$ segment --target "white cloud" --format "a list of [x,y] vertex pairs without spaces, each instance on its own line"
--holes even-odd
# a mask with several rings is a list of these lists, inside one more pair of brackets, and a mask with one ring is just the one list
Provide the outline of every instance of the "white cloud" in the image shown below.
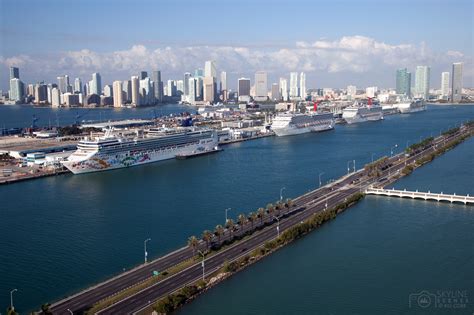
[[[472,57],[466,56],[460,52],[450,50],[443,53],[434,52],[423,42],[417,45],[409,44],[392,45],[364,36],[346,36],[336,40],[321,39],[314,42],[297,42],[291,47],[272,49],[225,46],[197,46],[149,48],[143,45],[134,45],[130,49],[111,52],[97,52],[86,49],[75,51],[60,52],[49,56],[21,55],[8,57],[0,56],[0,63],[4,66],[20,66],[23,74],[31,73],[31,77],[51,80],[60,74],[67,73],[73,75],[88,76],[93,72],[99,72],[111,79],[122,79],[141,70],[161,69],[165,77],[181,77],[182,73],[203,66],[205,60],[214,59],[217,63],[218,67],[236,75],[249,75],[258,70],[265,70],[274,76],[286,75],[291,71],[306,71],[310,77],[312,72],[320,78],[326,75],[347,75],[352,73],[354,77],[359,77],[363,74],[380,73],[386,72],[388,82],[393,82],[393,70],[399,67],[407,67],[412,69],[419,64],[426,64],[433,67],[446,68],[454,61],[462,61],[472,65]],[[465,75],[472,81],[472,71],[466,71]],[[372,82],[377,82],[377,78],[372,78]]]

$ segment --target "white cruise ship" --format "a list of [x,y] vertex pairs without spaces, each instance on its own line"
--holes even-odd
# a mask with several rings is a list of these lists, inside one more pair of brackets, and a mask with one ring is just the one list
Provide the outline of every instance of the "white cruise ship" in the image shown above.
[[335,121],[332,113],[324,113],[320,114],[316,113],[305,114],[301,113],[286,112],[275,116],[272,123],[271,128],[277,136],[284,136],[301,134],[311,132],[316,132],[329,130],[334,128]]
[[402,114],[419,112],[421,111],[425,111],[426,109],[426,105],[423,99],[416,99],[415,100],[394,104],[393,106],[398,108],[398,109]]
[[79,174],[116,169],[160,161],[174,158],[178,155],[185,155],[200,151],[211,151],[216,149],[218,145],[218,139],[216,131],[208,129],[187,129],[177,130],[151,129],[142,134],[138,134],[133,137],[128,137],[121,134],[114,134],[112,130],[108,130],[104,137],[97,137],[93,139],[86,138],[79,142],[76,150],[67,160],[62,162],[65,167],[75,174]]
[[371,100],[369,100],[368,104],[355,103],[351,106],[344,108],[342,116],[348,124],[358,123],[362,122],[371,121],[377,121],[383,119],[383,110],[381,106],[377,104],[372,104]]

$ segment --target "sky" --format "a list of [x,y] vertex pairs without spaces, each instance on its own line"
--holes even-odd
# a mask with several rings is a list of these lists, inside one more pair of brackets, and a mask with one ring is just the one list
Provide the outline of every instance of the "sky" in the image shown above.
[[441,71],[450,71],[452,62],[464,62],[464,87],[474,87],[474,16],[474,1],[470,0],[351,0],[314,1],[308,0],[113,0],[0,0],[0,89],[8,90],[8,66],[19,66],[21,79],[26,83],[55,82],[58,75],[68,74],[71,78],[81,77],[84,82],[90,80],[92,72],[101,72],[104,84],[127,79],[141,71],[161,70],[163,80],[182,79],[184,72],[193,72],[197,68],[203,68],[205,60],[215,60],[219,71],[227,71],[229,88],[236,88],[238,77],[251,77],[252,83],[256,70],[268,71],[269,83],[277,82],[279,77],[289,78],[290,71],[306,72],[307,88],[342,87],[353,84],[358,87],[377,86],[381,88],[395,87],[395,69],[406,68],[413,73],[417,64],[431,66],[431,87],[439,87]]

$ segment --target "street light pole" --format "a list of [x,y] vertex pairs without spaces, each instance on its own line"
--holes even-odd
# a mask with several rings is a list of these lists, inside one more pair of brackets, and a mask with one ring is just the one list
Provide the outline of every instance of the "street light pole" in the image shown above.
[[320,174],[319,172],[319,186],[320,188],[322,184],[321,177],[324,173],[325,172],[321,172]]
[[354,158],[353,163],[353,171],[355,174],[356,170],[356,162]]
[[277,235],[278,237],[280,236],[280,232],[279,225],[280,221],[278,217],[274,216],[273,216],[276,220],[277,218],[277,228],[276,226],[277,231]]
[[280,190],[280,200],[281,202],[283,198],[282,194],[283,190],[287,189],[285,188],[287,187],[282,187]]
[[394,152],[392,151],[399,146],[397,145],[399,144],[395,144],[392,148],[391,146],[391,157],[392,157]]
[[10,308],[13,312],[14,311],[13,298],[13,293],[17,291],[18,291],[18,289],[14,289],[10,291],[10,299],[11,301]]
[[228,221],[228,211],[232,209],[231,208],[227,208],[226,210],[225,208],[225,220],[226,218],[225,223],[229,222]]
[[147,249],[147,242],[151,240],[151,238],[149,238],[145,240],[144,243],[144,262],[146,265],[147,261],[147,254],[148,256]]
[[375,153],[372,153],[371,156],[371,161],[373,164],[374,161],[374,157]]
[[67,311],[72,315],[74,315],[72,311],[68,308]]
[[349,174],[350,170],[349,165],[352,161],[348,161],[347,166],[347,174]]
[[204,282],[205,278],[205,254],[200,250],[198,250],[199,254],[202,255],[203,259],[201,264],[202,266],[202,272],[203,270],[202,279]]

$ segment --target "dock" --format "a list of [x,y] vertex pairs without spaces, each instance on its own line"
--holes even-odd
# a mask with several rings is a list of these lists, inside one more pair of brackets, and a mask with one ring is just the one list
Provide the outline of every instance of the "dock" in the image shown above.
[[365,190],[365,194],[372,195],[379,195],[393,197],[406,198],[427,200],[440,202],[444,201],[453,203],[456,202],[466,204],[470,204],[474,205],[474,197],[467,195],[466,196],[453,194],[433,193],[429,192],[409,191],[405,190],[385,189],[373,188],[369,188]]

